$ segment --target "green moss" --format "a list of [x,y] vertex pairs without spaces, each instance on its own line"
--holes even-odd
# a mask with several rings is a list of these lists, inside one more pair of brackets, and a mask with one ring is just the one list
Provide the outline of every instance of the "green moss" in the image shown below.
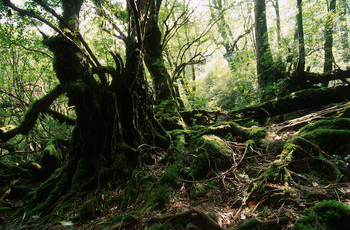
[[121,210],[126,210],[129,205],[134,202],[139,194],[138,188],[138,184],[137,182],[139,178],[143,176],[143,173],[138,171],[139,170],[134,170],[134,171],[131,178],[128,183],[125,189],[124,194],[123,200],[121,206]]
[[176,161],[178,161],[182,158],[184,150],[186,144],[185,137],[185,131],[183,130],[173,130],[169,132],[169,136],[170,135],[172,141],[170,146],[167,150],[163,158],[162,159],[162,163],[166,164],[168,162],[172,163]]
[[176,188],[179,182],[178,175],[178,173],[180,166],[176,164],[172,165],[170,165],[164,173],[161,178],[160,183],[160,184],[171,187]]
[[278,179],[279,177],[279,168],[278,164],[274,163],[271,163],[268,168],[266,172],[263,175],[264,179],[265,178],[269,181],[274,181]]
[[[300,134],[299,136],[309,141],[314,144],[318,145],[323,151],[325,151],[330,154],[338,153],[343,155],[346,154],[350,153],[346,145],[349,143],[350,137],[350,130],[336,129],[317,128],[317,129]],[[301,139],[295,141],[299,144],[303,144],[305,146],[306,142]],[[312,147],[314,146],[309,146]]]
[[208,152],[212,154],[220,153],[223,155],[227,156],[231,156],[232,152],[232,151],[222,139],[214,135],[203,135],[199,140],[199,145],[203,148],[207,150],[207,152]]
[[174,100],[163,100],[160,104],[155,106],[154,108],[154,112],[155,116],[166,130],[183,129],[187,126],[186,125],[178,111],[178,105],[176,101]]
[[169,132],[170,135],[172,139],[173,145],[177,147],[184,147],[186,143],[185,140],[185,132],[184,130],[180,130],[176,129],[178,130],[173,130]]
[[62,153],[58,148],[57,150],[56,144],[54,140],[52,140],[48,142],[44,150],[43,151],[43,155],[41,158],[40,162],[43,167],[47,172],[49,175],[57,168],[58,168],[63,159]]
[[267,135],[267,129],[264,127],[252,126],[250,129],[249,135],[250,139],[256,140],[257,141],[262,139],[266,137]]
[[317,204],[310,208],[304,211],[305,216],[298,220],[295,226],[294,230],[318,229],[332,230],[343,229],[350,229],[350,206],[344,203],[337,201],[332,200],[328,200]]
[[300,133],[307,132],[317,129],[321,128],[324,129],[339,129],[350,130],[350,119],[348,118],[336,118],[338,119],[320,120],[315,122],[311,124],[304,126],[300,131]]
[[[350,119],[344,118],[337,118],[339,119],[320,120],[304,127],[291,139],[284,145],[282,153],[279,155],[279,159],[274,162],[280,165],[288,165],[288,169],[289,169],[295,172],[310,173],[312,172],[317,175],[332,180],[339,181],[350,175],[349,171],[348,156],[350,156],[350,152],[348,145],[350,142]],[[307,168],[302,165],[307,163]]]

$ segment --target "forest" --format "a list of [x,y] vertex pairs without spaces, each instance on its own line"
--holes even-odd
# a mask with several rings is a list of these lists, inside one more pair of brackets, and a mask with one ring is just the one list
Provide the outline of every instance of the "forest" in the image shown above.
[[212,230],[350,229],[350,46],[349,42],[350,2],[345,0],[115,0],[0,0],[0,229],[137,229],[160,230],[165,229]]

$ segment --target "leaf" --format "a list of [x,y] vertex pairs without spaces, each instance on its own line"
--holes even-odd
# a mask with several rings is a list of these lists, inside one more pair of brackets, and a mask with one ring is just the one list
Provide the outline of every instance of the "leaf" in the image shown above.
[[62,221],[60,222],[62,226],[73,226],[73,222],[69,221]]

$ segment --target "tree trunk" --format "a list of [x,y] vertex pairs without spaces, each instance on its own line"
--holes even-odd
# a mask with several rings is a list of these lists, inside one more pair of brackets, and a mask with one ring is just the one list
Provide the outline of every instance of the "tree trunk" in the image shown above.
[[[146,26],[144,43],[145,55],[145,63],[151,75],[154,88],[154,94],[156,101],[156,105],[155,112],[161,123],[166,130],[176,129],[185,127],[185,124],[179,112],[180,98],[178,98],[174,88],[172,80],[165,65],[163,53],[163,49],[161,41],[162,35],[158,25],[159,10],[162,2],[162,0],[158,0],[154,1],[151,1],[149,16]],[[167,113],[167,117],[163,115]]]
[[340,7],[339,7],[341,10],[340,16],[341,26],[340,25],[341,37],[342,49],[343,49],[342,53],[343,61],[346,63],[350,61],[349,48],[348,32],[346,15],[347,13],[347,5],[346,0],[341,0],[340,3]]
[[[60,23],[61,31],[73,31],[64,33],[67,37],[60,35],[54,36],[47,40],[46,44],[54,54],[54,70],[69,99],[69,103],[75,107],[77,118],[77,123],[73,132],[65,165],[45,182],[38,190],[31,203],[31,208],[28,215],[50,210],[62,196],[66,196],[64,201],[68,202],[81,191],[90,188],[95,188],[104,184],[109,180],[123,180],[137,165],[140,159],[137,147],[144,143],[152,144],[159,143],[167,144],[166,134],[154,119],[152,103],[145,78],[143,63],[142,40],[136,41],[133,33],[127,38],[126,47],[126,62],[121,72],[112,71],[112,81],[109,86],[103,80],[103,73],[99,72],[100,82],[96,81],[93,75],[94,68],[90,68],[93,63],[79,47],[80,41],[79,36],[73,36],[73,32],[78,35],[79,19],[79,13],[83,0],[78,1],[72,0],[63,0],[63,14],[65,21]],[[121,64],[116,57],[117,66]],[[73,42],[69,41],[68,36]]]
[[[324,73],[328,73],[332,71],[333,68],[332,68],[334,60],[333,51],[333,21],[334,13],[336,5],[336,0],[331,0],[328,6],[328,0],[327,3],[327,17],[325,27],[325,33],[324,54]],[[324,86],[328,86],[328,82],[327,82],[322,85]]]
[[267,89],[272,86],[275,81],[275,67],[273,59],[268,40],[267,26],[266,15],[266,7],[265,0],[254,0],[255,24],[256,50],[257,60],[257,67],[258,81],[259,85],[262,90],[262,98],[266,99],[273,97],[271,89]]
[[304,37],[303,24],[302,5],[302,0],[297,0],[297,16],[296,14],[297,20],[297,35],[299,46],[299,57],[296,72],[295,72],[297,84],[300,89],[306,88],[304,76],[305,68],[305,46]]
[[161,42],[162,35],[158,25],[159,8],[163,0],[157,0],[156,2],[152,1],[150,9],[149,18],[146,28],[145,41],[144,46],[146,51],[145,56],[145,63],[151,75],[155,92],[154,93],[157,101],[165,100],[174,99],[175,95],[173,86],[170,75],[165,67],[165,63],[163,55],[163,48]]
[[285,69],[285,65],[282,61],[282,57],[279,53],[281,52],[282,44],[281,28],[280,13],[279,4],[279,0],[274,0],[272,3],[274,7],[276,15],[276,28],[278,48],[279,51],[277,55],[277,67],[283,70]]

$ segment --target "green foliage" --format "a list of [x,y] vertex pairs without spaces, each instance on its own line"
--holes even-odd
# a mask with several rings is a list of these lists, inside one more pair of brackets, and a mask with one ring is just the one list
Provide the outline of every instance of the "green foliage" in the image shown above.
[[[259,93],[257,92],[256,83],[254,77],[253,68],[236,68],[234,73],[231,73],[230,70],[224,60],[219,59],[206,64],[214,66],[209,66],[205,77],[197,81],[197,97],[194,103],[198,103],[196,107],[204,109],[207,108],[213,108],[211,109],[220,108],[226,110],[232,110],[237,108],[241,108],[245,106],[250,105],[258,100]],[[238,60],[243,63],[249,60],[243,59],[245,60]]]
[[329,201],[324,201],[320,203],[315,204],[313,207],[309,208],[304,211],[304,216],[300,219],[298,221],[295,225],[294,229],[296,230],[323,229],[327,230],[350,229],[350,206],[340,201],[328,200]]

